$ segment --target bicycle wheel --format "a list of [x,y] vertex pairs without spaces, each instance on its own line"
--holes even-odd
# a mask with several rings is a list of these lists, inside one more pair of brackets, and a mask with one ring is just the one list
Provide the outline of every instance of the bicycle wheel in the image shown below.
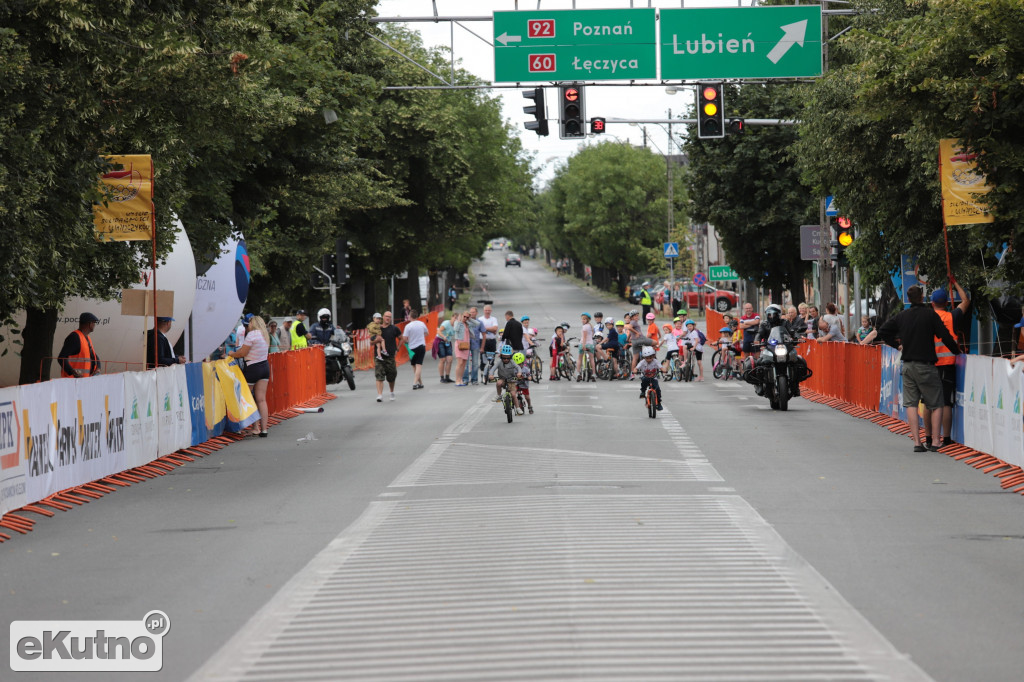
[[688,362],[683,366],[681,379],[685,382],[689,382],[693,379],[693,375],[691,366],[689,362]]
[[535,354],[531,360],[531,377],[534,383],[539,383],[540,381],[543,370],[543,364],[540,358]]
[[646,400],[648,412],[650,418],[656,418],[657,410],[657,395],[655,390],[650,386],[647,390],[647,400]]
[[505,413],[506,414],[508,423],[512,423],[514,410],[512,402],[511,393],[505,392],[502,399]]
[[727,366],[722,358],[721,351],[716,351],[712,357],[712,365],[713,367],[712,374],[715,379],[722,379],[724,374],[726,378],[728,377],[727,370]]

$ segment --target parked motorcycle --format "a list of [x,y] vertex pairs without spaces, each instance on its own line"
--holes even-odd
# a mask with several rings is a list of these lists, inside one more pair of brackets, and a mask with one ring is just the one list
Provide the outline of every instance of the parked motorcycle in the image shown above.
[[328,344],[324,346],[326,365],[326,384],[338,384],[344,379],[351,390],[356,390],[353,367],[354,363],[353,349],[351,340],[346,330],[350,331],[352,326],[350,323],[345,330],[337,327]]
[[761,352],[756,361],[748,357],[744,362],[743,379],[754,386],[757,394],[768,398],[772,409],[787,411],[789,399],[800,395],[799,384],[812,376],[812,372],[797,352],[797,345],[803,340],[795,338],[784,326],[777,326],[772,328],[767,338],[762,344]]

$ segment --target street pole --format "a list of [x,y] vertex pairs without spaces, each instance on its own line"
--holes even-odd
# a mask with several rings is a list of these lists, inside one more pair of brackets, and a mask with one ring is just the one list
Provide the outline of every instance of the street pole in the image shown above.
[[[830,254],[825,254],[819,261],[818,304],[821,310],[824,310],[824,306],[832,298],[832,270]],[[826,212],[826,203],[824,197],[820,200],[819,221],[822,240],[827,244],[831,244],[831,230]],[[828,72],[828,41],[823,38],[828,35],[828,16],[822,16],[822,51],[823,73]]]
[[333,321],[337,321],[337,287],[333,277],[316,266],[311,267],[326,278],[328,282],[328,287],[313,287],[318,290],[329,289],[331,298],[331,313]]
[[[673,167],[671,158],[672,142],[672,137],[671,108],[668,111],[668,137],[666,161],[667,167],[667,188],[668,197],[667,220],[667,242],[671,242],[674,223],[674,212],[673,208],[674,200],[674,189],[673,185],[674,179]],[[673,305],[671,296],[674,289],[675,282],[674,275],[674,258],[670,258],[670,285],[667,296],[668,294],[670,309]],[[670,314],[674,315],[675,310],[670,310]]]

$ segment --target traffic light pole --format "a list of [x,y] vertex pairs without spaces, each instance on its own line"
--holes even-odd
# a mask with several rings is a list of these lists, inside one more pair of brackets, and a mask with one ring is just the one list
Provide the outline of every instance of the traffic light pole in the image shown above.
[[[674,223],[674,172],[671,151],[673,142],[672,133],[672,127],[671,108],[668,112],[669,121],[667,130],[668,136],[666,160],[667,168],[667,194],[668,198],[667,219],[667,242],[672,242]],[[675,313],[673,309],[672,296],[675,284],[674,265],[676,258],[669,258],[670,270],[670,286],[667,295],[669,300],[670,312],[670,317],[674,317]]]
[[337,321],[337,288],[335,284],[334,278],[323,270],[314,265],[313,268],[327,279],[328,283],[328,287],[313,287],[314,289],[321,290],[329,290],[331,297],[331,309],[332,321]]

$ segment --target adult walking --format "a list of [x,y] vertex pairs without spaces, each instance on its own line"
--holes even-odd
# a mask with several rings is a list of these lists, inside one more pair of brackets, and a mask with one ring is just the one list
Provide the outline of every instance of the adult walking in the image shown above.
[[[943,403],[941,423],[944,436],[940,439],[944,446],[952,443],[951,434],[953,406],[955,405],[956,383],[955,354],[937,338],[935,338],[936,364],[943,390]],[[952,311],[948,311],[949,298],[946,290],[941,288],[935,290],[931,296],[931,305],[952,337],[957,337],[959,330],[963,329],[965,320],[971,303],[965,291],[960,286],[954,279],[953,284],[960,297],[960,302]],[[926,437],[931,435],[931,412],[927,409],[921,414],[925,424]]]
[[270,377],[268,357],[270,341],[270,335],[263,319],[258,316],[252,316],[248,322],[246,333],[238,349],[228,354],[232,358],[245,359],[245,367],[243,373],[255,400],[260,417],[258,431],[254,429],[249,431],[263,437],[268,436],[269,416],[266,398]]
[[[166,336],[174,319],[173,317],[158,317],[156,328],[148,330],[146,344],[146,357],[147,369],[152,368],[186,363],[186,357],[174,355],[173,348]],[[154,331],[157,335],[156,343],[154,348]]]
[[[471,316],[471,312],[464,312],[455,318],[454,329],[456,367],[455,372],[458,381],[455,386],[459,387],[466,386],[468,382],[466,372],[467,363],[473,353],[472,348],[472,342],[471,321],[472,329],[476,329],[476,320]],[[474,379],[477,377],[474,372]]]
[[377,391],[376,402],[383,402],[383,385],[386,380],[388,384],[390,392],[389,400],[394,402],[395,398],[394,388],[397,377],[397,370],[396,357],[398,348],[397,343],[402,337],[402,332],[393,322],[392,311],[385,311],[382,316],[381,331],[375,342],[377,346],[378,352],[375,362],[375,375]]
[[91,333],[95,330],[99,318],[92,313],[84,312],[80,316],[78,329],[70,333],[66,338],[57,359],[61,370],[61,378],[78,378],[96,375],[100,369],[100,361],[90,338]]
[[[903,400],[915,452],[936,451],[941,447],[940,437],[943,401],[942,384],[936,364],[936,337],[954,355],[961,353],[958,344],[935,311],[923,303],[923,289],[915,284],[906,291],[911,306],[883,324],[879,331],[879,337],[889,345],[900,349],[902,356]],[[920,401],[930,410],[932,442],[926,446],[920,442],[920,426],[917,406]]]
[[426,341],[429,331],[428,326],[419,320],[420,311],[412,308],[409,312],[410,321],[406,324],[402,339],[409,346],[410,363],[414,371],[414,378],[413,391],[424,388],[422,381],[422,367],[426,352]]

